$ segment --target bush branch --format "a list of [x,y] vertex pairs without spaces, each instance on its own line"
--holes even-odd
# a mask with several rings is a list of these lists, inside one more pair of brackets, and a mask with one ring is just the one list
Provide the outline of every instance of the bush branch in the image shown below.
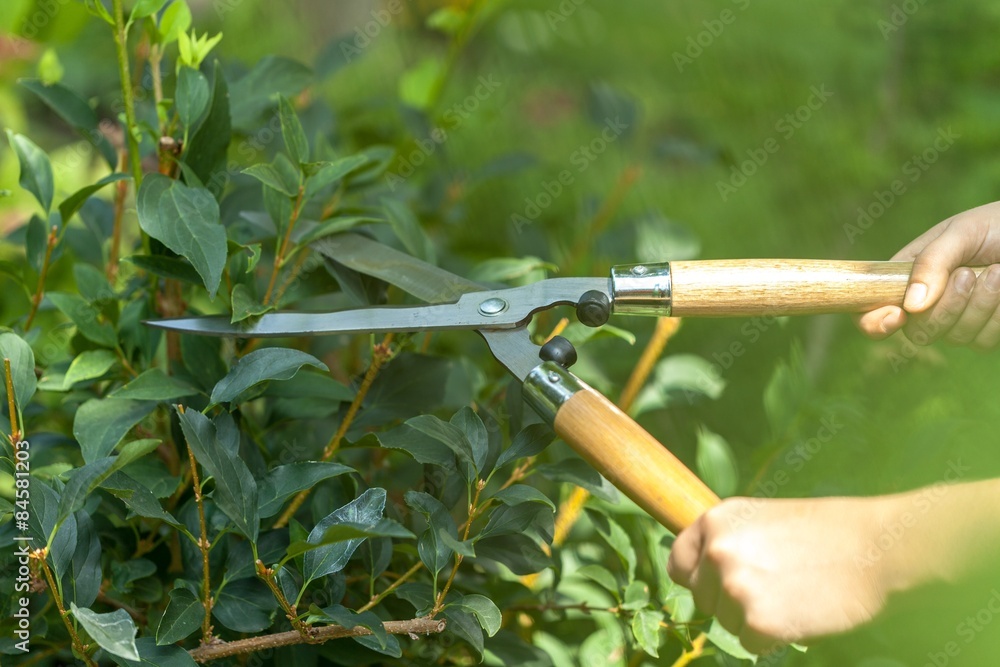
[[[221,658],[260,651],[280,647],[305,643],[306,639],[296,630],[203,646],[189,651],[189,655],[197,662],[202,663]],[[446,621],[424,617],[408,620],[384,622],[384,628],[388,634],[425,635],[443,632],[446,627]],[[341,626],[312,627],[310,635],[311,643],[322,643],[336,638],[367,636],[372,634],[371,630],[360,626],[349,628]]]
[[[390,346],[395,335],[391,333],[386,335],[381,343],[374,347],[371,363],[352,402],[339,427],[325,448],[320,460],[328,461],[338,449],[342,440],[357,414],[363,401],[382,367],[393,357],[394,353]],[[312,489],[308,488],[298,493],[273,526],[275,529],[284,527],[305,501]]]
[[127,38],[122,0],[112,0],[114,21],[114,35],[126,124],[125,132],[127,141],[134,183],[137,192],[142,180],[142,169],[138,143],[135,134],[137,126],[136,121],[128,55],[127,50]]
[[52,225],[47,240],[46,249],[39,275],[36,291],[31,300],[31,307],[24,328],[26,332],[30,329],[39,308],[44,292],[44,285],[51,260],[51,256],[58,239],[57,234],[57,228]]
[[55,602],[61,618],[70,636],[73,649],[88,667],[97,667],[97,663],[89,657],[87,651],[89,647],[82,642],[68,616],[69,612],[65,609],[63,601],[52,572],[47,562],[48,548],[43,548],[35,551],[31,554],[40,564],[49,588],[50,594]]
[[203,499],[197,469],[197,461],[189,445],[187,448],[192,478],[192,485],[198,510],[199,517],[200,537],[198,541],[198,545],[202,555],[203,574],[202,581],[202,590],[204,613],[204,618],[202,624],[202,644],[209,644],[213,641],[211,618],[211,613],[213,604],[211,595],[209,555],[211,544],[208,538]]

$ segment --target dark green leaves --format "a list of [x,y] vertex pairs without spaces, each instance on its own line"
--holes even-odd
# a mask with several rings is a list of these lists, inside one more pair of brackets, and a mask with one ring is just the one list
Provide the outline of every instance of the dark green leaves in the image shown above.
[[119,456],[100,458],[75,470],[65,487],[61,496],[56,521],[57,525],[70,515],[82,507],[88,495],[116,471],[152,451],[159,445],[160,440],[146,439],[129,443],[123,447]]
[[60,117],[99,150],[109,166],[114,169],[117,161],[117,155],[107,138],[99,130],[99,123],[97,115],[84,99],[64,85],[57,83],[47,85],[36,79],[21,79],[18,83],[38,97]]
[[[168,376],[161,370],[157,368],[151,368],[126,384],[110,393],[109,397],[124,399],[133,399],[147,401],[167,401],[197,394],[198,390],[185,382],[172,376]],[[67,383],[70,377],[67,373]]]
[[462,610],[473,614],[479,622],[483,630],[491,637],[499,631],[502,619],[500,611],[494,602],[485,596],[473,594],[464,596],[456,602],[448,604],[451,607]]
[[[386,498],[386,492],[383,488],[368,489],[356,499],[332,512],[319,522],[309,534],[308,541],[314,543],[321,541],[330,527],[345,523],[358,524],[362,526],[374,526],[382,519]],[[307,583],[326,575],[338,572],[343,569],[354,552],[362,542],[364,538],[356,538],[319,547],[306,553],[303,562],[303,575]]]
[[418,541],[418,550],[421,560],[435,577],[450,561],[453,551],[452,543],[458,541],[457,527],[454,520],[440,501],[426,493],[410,491],[403,496],[407,505],[424,516],[428,524],[427,528]]
[[227,256],[227,243],[225,229],[221,224],[218,203],[207,189],[199,187],[189,187],[179,182],[158,174],[151,174],[144,179],[139,192],[137,205],[140,225],[144,231],[176,253],[188,259],[198,272],[209,294],[213,299],[219,287]]
[[198,628],[204,616],[204,607],[192,592],[179,586],[170,592],[170,600],[156,630],[156,644],[161,645],[172,644],[185,638]]
[[[19,409],[23,409],[31,399],[35,392],[37,384],[37,379],[35,373],[35,359],[32,349],[25,341],[15,334],[11,333],[1,333],[0,338],[0,361],[5,358],[10,359],[12,376],[16,403]],[[6,382],[0,382],[0,395],[6,403],[7,397]]]
[[20,166],[19,184],[25,189],[32,193],[47,214],[51,209],[52,200],[54,195],[54,184],[53,173],[50,161],[46,153],[30,140],[22,135],[15,134],[8,129],[7,134],[10,143],[18,158]]
[[277,513],[288,498],[301,491],[314,486],[321,481],[346,473],[354,472],[354,468],[331,462],[308,461],[279,466],[271,470],[259,485],[259,511],[261,517],[268,517]]
[[201,72],[191,67],[183,66],[179,70],[175,96],[175,107],[182,125],[187,130],[191,130],[207,109],[211,99],[211,92],[208,81]]
[[186,440],[197,460],[214,479],[216,487],[213,496],[215,503],[234,523],[238,531],[253,542],[257,541],[259,529],[258,496],[257,485],[246,464],[239,456],[238,447],[235,451],[219,440],[217,425],[202,414],[192,410],[179,411],[181,427]]
[[118,173],[114,173],[101,179],[95,183],[82,188],[62,202],[59,206],[59,210],[63,223],[67,224],[75,213],[83,206],[87,199],[101,189],[110,184],[130,178],[127,174]]
[[517,459],[534,456],[540,453],[555,439],[555,434],[547,424],[538,423],[527,426],[516,435],[511,445],[501,453],[494,468],[499,469],[505,465]]
[[71,608],[74,615],[80,624],[97,644],[107,652],[120,657],[133,660],[140,660],[135,640],[137,629],[132,619],[125,610],[119,609],[113,612],[101,614],[96,613],[86,608],[79,608],[72,602]]
[[156,403],[144,402],[114,398],[88,400],[77,410],[73,426],[73,433],[80,445],[84,459],[88,464],[108,455],[125,436],[131,428],[155,409]]
[[294,164],[300,165],[309,161],[309,146],[305,133],[293,107],[285,96],[279,96],[279,114],[283,137],[288,154]]
[[106,320],[100,311],[77,294],[50,292],[45,297],[58,309],[73,321],[80,333],[89,340],[104,347],[113,348],[117,345],[117,335],[111,323]]
[[313,356],[297,350],[281,348],[264,348],[250,353],[241,358],[233,365],[228,374],[215,385],[211,398],[213,404],[235,401],[246,391],[264,382],[275,380],[287,380],[293,377],[303,365],[308,365],[325,371],[329,370],[327,366]]

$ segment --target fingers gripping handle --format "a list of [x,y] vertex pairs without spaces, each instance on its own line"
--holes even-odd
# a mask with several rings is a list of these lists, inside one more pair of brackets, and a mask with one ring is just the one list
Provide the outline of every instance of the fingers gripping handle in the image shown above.
[[719,498],[692,472],[661,444],[634,421],[606,398],[557,364],[546,362],[535,368],[524,381],[526,399],[539,414],[551,422],[557,434],[615,486],[658,521],[673,532],[678,533],[719,502]]

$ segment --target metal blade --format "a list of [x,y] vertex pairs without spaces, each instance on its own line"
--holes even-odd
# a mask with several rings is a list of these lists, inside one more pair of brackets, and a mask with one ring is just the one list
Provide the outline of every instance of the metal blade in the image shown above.
[[151,326],[206,335],[256,338],[265,337],[306,336],[379,332],[413,332],[454,329],[513,329],[524,325],[534,313],[558,305],[575,305],[585,291],[598,290],[611,297],[609,278],[555,278],[516,288],[465,293],[454,303],[417,306],[375,307],[323,313],[278,312],[265,314],[253,322],[231,324],[228,317],[183,318],[147,321]]
[[542,347],[533,343],[525,325],[512,329],[484,329],[478,331],[486,341],[494,357],[514,376],[522,383],[532,370],[542,362],[539,354]]

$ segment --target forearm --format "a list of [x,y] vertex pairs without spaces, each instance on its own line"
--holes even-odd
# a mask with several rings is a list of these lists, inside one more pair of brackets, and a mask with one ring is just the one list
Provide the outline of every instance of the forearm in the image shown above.
[[[884,559],[886,584],[890,591],[908,590],[929,583],[952,583],[968,578],[997,566],[996,556],[1000,549],[1000,478],[975,482],[948,484],[943,483],[906,493],[885,497],[881,507],[881,530],[872,541],[872,547],[862,555],[862,564]],[[962,472],[955,467],[951,472],[953,476]]]

